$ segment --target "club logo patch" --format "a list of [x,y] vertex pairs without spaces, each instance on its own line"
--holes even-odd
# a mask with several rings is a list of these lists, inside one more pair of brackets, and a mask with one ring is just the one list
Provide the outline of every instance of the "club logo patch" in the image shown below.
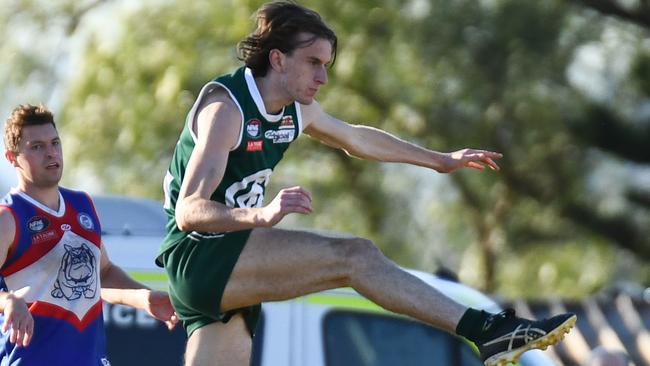
[[84,213],[80,213],[77,218],[79,223],[84,229],[89,230],[93,230],[94,228],[94,224],[92,219],[88,214]]
[[262,151],[263,147],[263,140],[258,140],[256,141],[248,141],[247,144],[246,150],[247,152],[251,152]]
[[50,294],[55,298],[65,298],[68,300],[75,300],[82,297],[87,298],[94,298],[97,287],[96,259],[89,247],[85,243],[78,247],[73,247],[64,243],[65,251],[54,287]]
[[255,119],[250,119],[246,124],[246,132],[249,137],[254,138],[259,138],[261,134],[261,123],[259,120]]
[[288,143],[294,140],[295,131],[293,130],[270,130],[265,132],[265,138],[271,140],[274,144],[281,143]]
[[30,219],[27,224],[28,228],[29,231],[33,233],[38,233],[46,229],[49,225],[49,224],[48,220],[42,217],[36,216]]
[[279,129],[294,129],[295,126],[294,125],[293,119],[291,115],[290,115],[282,117],[281,125],[280,123]]

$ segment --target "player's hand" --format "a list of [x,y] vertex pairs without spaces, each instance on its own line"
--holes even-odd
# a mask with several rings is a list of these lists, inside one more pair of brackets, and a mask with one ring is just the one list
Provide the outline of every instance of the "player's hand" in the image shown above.
[[178,322],[178,318],[171,303],[171,301],[167,293],[162,291],[148,291],[148,296],[145,310],[153,317],[165,323],[169,330],[172,330]]
[[23,298],[28,288],[25,288],[9,294],[7,296],[4,305],[5,322],[2,328],[2,332],[5,333],[11,329],[10,342],[19,347],[25,347],[29,345],[33,335],[34,325],[34,321],[32,316],[29,312],[27,305]]
[[264,226],[270,227],[275,225],[283,219],[287,215],[291,213],[309,214],[312,212],[311,197],[310,193],[301,187],[297,186],[294,187],[282,189],[272,201],[262,209],[262,222]]
[[447,158],[445,164],[439,171],[442,173],[449,173],[464,167],[480,170],[484,170],[485,166],[486,166],[495,171],[500,169],[494,160],[502,158],[503,154],[491,151],[472,149],[464,149],[446,154]]

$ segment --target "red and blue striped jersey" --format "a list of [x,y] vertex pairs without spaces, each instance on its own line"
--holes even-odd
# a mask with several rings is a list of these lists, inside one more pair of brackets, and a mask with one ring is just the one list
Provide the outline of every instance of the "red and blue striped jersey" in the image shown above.
[[[109,365],[105,350],[106,346],[100,292],[101,227],[93,203],[86,193],[59,188],[60,209],[55,211],[43,205],[24,193],[14,189],[0,201],[0,210],[8,210],[13,214],[16,225],[16,235],[9,249],[6,261],[0,269],[0,290],[13,291],[28,287],[24,298],[34,319],[34,331],[31,343],[26,347],[15,347],[9,340],[9,332],[0,334],[0,365]],[[4,321],[4,315],[0,313],[0,326]]]

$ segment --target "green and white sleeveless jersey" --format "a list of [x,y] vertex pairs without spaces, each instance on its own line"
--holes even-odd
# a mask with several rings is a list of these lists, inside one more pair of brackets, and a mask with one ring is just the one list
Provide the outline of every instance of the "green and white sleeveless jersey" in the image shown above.
[[223,179],[211,196],[211,200],[222,203],[229,207],[245,208],[262,207],[265,189],[274,168],[283,156],[290,143],[298,137],[302,129],[300,106],[295,102],[287,106],[277,115],[268,114],[250,69],[243,67],[231,74],[219,77],[204,86],[186,118],[186,122],[174,152],[170,166],[163,183],[165,198],[164,208],[168,217],[167,234],[161,248],[161,254],[187,236],[196,240],[224,235],[220,233],[184,232],[178,229],[175,219],[175,207],[188,162],[195,146],[196,137],[192,128],[201,101],[206,92],[216,86],[220,86],[226,90],[239,108],[242,118],[242,124],[237,145],[230,151]]

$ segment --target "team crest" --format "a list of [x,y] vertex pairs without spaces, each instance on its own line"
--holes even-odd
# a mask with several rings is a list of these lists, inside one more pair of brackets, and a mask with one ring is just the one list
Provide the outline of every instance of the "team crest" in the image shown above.
[[94,229],[94,225],[93,221],[89,215],[85,213],[80,213],[77,218],[79,223],[84,229],[89,230],[89,231]]
[[41,232],[46,229],[49,225],[49,223],[47,219],[42,217],[36,216],[34,217],[33,217],[28,221],[27,226],[29,231],[35,234]]
[[294,129],[295,126],[294,125],[293,119],[291,115],[287,115],[287,116],[282,117],[282,119],[279,129]]
[[68,300],[75,300],[82,297],[87,298],[94,298],[97,290],[96,259],[89,247],[85,243],[78,247],[74,247],[64,244],[66,252],[63,257],[57,278],[54,284],[54,288],[50,293],[55,298],[64,298]]
[[250,119],[246,124],[246,131],[248,136],[252,138],[257,138],[261,136],[261,123],[259,120],[255,119]]

